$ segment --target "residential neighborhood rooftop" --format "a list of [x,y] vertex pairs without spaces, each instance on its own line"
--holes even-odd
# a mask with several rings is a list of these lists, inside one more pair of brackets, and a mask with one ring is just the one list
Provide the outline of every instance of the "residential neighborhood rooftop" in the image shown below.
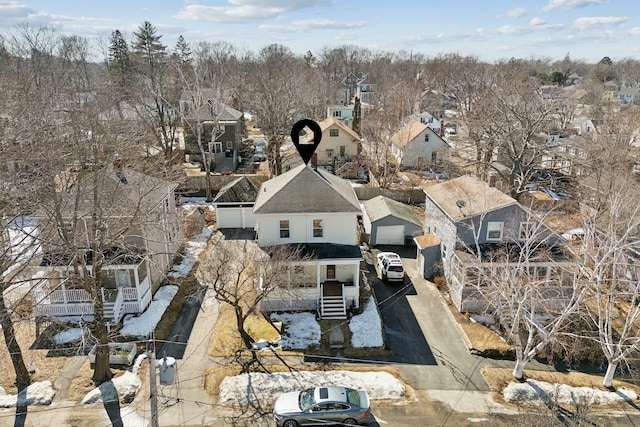
[[421,226],[422,222],[417,214],[413,210],[411,206],[380,195],[364,202],[364,206],[371,221],[375,221],[391,215],[403,219],[408,222]]

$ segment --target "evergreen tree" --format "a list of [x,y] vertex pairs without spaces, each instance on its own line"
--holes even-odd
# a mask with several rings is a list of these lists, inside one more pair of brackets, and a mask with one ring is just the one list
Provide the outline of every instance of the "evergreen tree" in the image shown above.
[[166,62],[167,57],[166,46],[161,43],[161,35],[157,35],[157,30],[149,21],[145,21],[139,28],[138,32],[134,32],[135,40],[133,44],[133,49],[141,63],[139,71],[154,81],[157,79],[157,74]]
[[180,63],[185,64],[189,63],[191,60],[192,51],[188,43],[187,43],[182,35],[180,35],[174,49],[174,54],[180,62]]
[[129,47],[121,32],[118,29],[111,33],[110,41],[108,63],[109,69],[116,77],[122,87],[125,87],[131,79],[133,69],[133,65],[129,53]]
[[355,97],[355,101],[354,106],[353,113],[352,130],[358,134],[359,135],[360,135],[361,127],[361,103],[359,97]]

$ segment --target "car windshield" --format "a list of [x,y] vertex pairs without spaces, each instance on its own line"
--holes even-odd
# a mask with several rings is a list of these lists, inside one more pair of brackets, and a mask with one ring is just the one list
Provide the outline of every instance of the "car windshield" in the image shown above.
[[401,266],[390,266],[389,269],[389,271],[398,272],[403,272],[403,267]]
[[356,390],[347,388],[346,390],[347,398],[347,402],[355,405],[360,406],[360,395],[358,391]]
[[302,410],[305,410],[312,406],[315,402],[314,401],[314,389],[309,389],[302,391],[299,396],[299,405]]

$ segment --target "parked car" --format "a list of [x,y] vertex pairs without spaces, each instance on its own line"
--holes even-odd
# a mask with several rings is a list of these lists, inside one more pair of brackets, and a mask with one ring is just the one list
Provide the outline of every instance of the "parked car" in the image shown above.
[[278,427],[300,427],[310,425],[324,425],[328,424],[351,425],[367,424],[371,421],[370,400],[366,392],[340,386],[331,386],[327,387],[317,387],[301,391],[282,394],[276,398],[274,406],[274,419]]
[[256,161],[261,162],[266,160],[265,149],[266,149],[266,145],[263,141],[256,143],[256,147],[253,156],[253,160]]
[[398,254],[390,252],[380,252],[376,258],[376,270],[380,279],[385,282],[390,281],[404,281],[406,274],[401,258]]

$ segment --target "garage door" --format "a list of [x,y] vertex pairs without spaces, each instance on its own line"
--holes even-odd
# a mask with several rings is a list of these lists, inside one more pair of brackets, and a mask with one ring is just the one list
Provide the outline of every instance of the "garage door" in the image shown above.
[[242,228],[242,208],[219,208],[216,213],[217,215],[218,228]]
[[376,241],[374,244],[382,245],[380,244],[395,245],[403,245],[405,237],[404,232],[405,228],[404,225],[396,225],[392,226],[377,226]]

